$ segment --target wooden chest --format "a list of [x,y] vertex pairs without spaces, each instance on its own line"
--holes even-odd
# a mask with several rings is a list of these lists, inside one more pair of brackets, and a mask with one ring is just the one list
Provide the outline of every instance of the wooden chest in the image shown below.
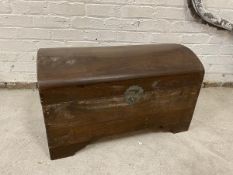
[[37,68],[38,74],[38,84],[44,116],[51,159],[61,158],[72,155],[77,151],[85,146],[89,143],[103,137],[146,129],[163,129],[164,131],[179,132],[188,130],[192,117],[203,79],[204,69],[201,63],[195,54],[187,48],[181,45],[171,44],[165,44],[161,45],[148,45],[89,48],[60,48],[40,49],[38,52]]

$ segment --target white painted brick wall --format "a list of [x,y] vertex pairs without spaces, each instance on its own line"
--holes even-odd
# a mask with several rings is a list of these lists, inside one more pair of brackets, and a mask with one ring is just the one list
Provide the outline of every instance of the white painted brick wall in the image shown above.
[[[38,48],[45,47],[97,46],[112,45],[142,44],[151,43],[181,43],[192,49],[200,58],[206,69],[206,74],[205,81],[219,81],[224,82],[233,81],[233,38],[232,34],[226,31],[219,31],[206,25],[197,23],[191,16],[187,6],[187,0],[0,0],[0,82],[20,81],[25,82],[32,82],[36,81],[36,53]],[[213,11],[233,21],[233,1],[229,0],[205,0],[208,7]]]

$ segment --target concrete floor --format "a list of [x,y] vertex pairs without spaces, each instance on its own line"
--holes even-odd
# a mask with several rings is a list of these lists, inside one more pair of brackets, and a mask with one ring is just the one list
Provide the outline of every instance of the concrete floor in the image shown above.
[[36,175],[41,174],[50,175],[90,175],[168,175],[233,175],[233,89],[227,88],[209,88],[202,89],[190,130],[187,132],[180,133],[175,135],[171,133],[145,133],[138,135],[123,137],[117,139],[98,142],[90,145],[76,154],[75,156],[63,159],[52,161],[49,158],[41,108],[37,90],[0,90],[0,175]]

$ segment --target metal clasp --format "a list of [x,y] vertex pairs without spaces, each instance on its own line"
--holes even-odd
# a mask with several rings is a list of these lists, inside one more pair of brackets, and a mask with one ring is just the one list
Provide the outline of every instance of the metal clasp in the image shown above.
[[125,91],[124,96],[125,100],[128,104],[132,105],[138,102],[142,97],[144,93],[144,89],[141,87],[136,85],[132,85],[134,86],[131,86]]

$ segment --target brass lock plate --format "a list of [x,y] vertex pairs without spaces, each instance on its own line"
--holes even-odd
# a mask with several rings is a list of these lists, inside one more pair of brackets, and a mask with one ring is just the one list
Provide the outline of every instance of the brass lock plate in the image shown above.
[[131,86],[125,91],[124,96],[126,102],[130,105],[132,105],[136,103],[143,97],[144,93],[144,89],[141,87],[136,85],[132,85],[134,86]]

